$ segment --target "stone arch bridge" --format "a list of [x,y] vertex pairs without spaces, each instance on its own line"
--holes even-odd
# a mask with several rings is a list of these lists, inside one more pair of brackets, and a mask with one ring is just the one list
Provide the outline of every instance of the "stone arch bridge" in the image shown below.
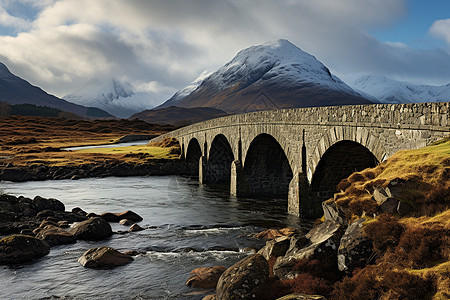
[[180,142],[188,173],[198,177],[200,184],[228,184],[232,195],[255,197],[272,197],[287,198],[288,213],[309,217],[321,215],[321,202],[332,196],[339,181],[356,171],[375,166],[399,150],[423,147],[450,134],[449,121],[449,102],[441,103],[387,104],[302,108],[255,112],[218,118],[187,126],[155,138],[152,142],[158,141],[166,137],[174,137]]

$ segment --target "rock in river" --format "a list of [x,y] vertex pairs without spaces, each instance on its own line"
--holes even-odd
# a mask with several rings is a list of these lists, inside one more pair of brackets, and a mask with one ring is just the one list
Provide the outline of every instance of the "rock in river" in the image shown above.
[[103,269],[107,269],[125,265],[132,262],[134,260],[131,256],[121,253],[113,248],[107,247],[100,247],[98,248],[92,248],[85,252],[82,257],[79,258],[78,262],[83,266],[88,268]]
[[113,234],[110,224],[101,217],[95,217],[88,220],[75,224],[74,226],[69,232],[73,234],[77,239],[84,240],[101,240],[109,237]]
[[216,287],[218,281],[220,276],[225,272],[226,268],[222,266],[215,266],[211,267],[202,267],[192,270],[186,282],[186,285],[196,288],[203,288],[207,289]]
[[11,235],[4,238],[0,240],[0,264],[13,264],[25,262],[30,261],[34,259],[42,257],[48,254],[50,250],[50,246],[46,242],[31,236],[23,235]]
[[120,222],[120,220],[125,219],[126,219],[130,220],[134,222],[138,222],[143,220],[143,218],[136,213],[132,211],[129,210],[124,212],[118,213],[113,213],[107,212],[100,215],[104,219],[109,222]]

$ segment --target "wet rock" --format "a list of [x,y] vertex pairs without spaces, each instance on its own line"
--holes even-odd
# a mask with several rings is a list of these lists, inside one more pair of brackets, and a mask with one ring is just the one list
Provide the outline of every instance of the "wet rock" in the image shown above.
[[74,213],[85,217],[87,216],[87,213],[82,209],[78,207],[76,207],[71,210],[73,214]]
[[290,228],[275,229],[271,228],[273,229],[268,229],[263,231],[259,233],[254,236],[255,238],[266,239],[273,239],[277,237],[286,236],[290,236],[298,233],[298,231],[294,229]]
[[133,224],[129,229],[130,232],[136,232],[146,230],[140,226],[136,224]]
[[258,299],[260,296],[261,289],[264,285],[269,275],[269,267],[265,258],[259,254],[254,254],[240,261],[226,270],[219,279],[216,289],[216,293],[217,299]]
[[338,267],[340,271],[344,271],[350,273],[356,268],[363,268],[368,262],[370,258],[373,253],[373,249],[371,240],[367,238],[363,231],[363,227],[362,223],[366,220],[363,218],[352,223],[347,229],[341,239],[338,251]]
[[37,219],[42,221],[43,220],[47,218],[48,217],[53,217],[55,216],[55,212],[52,210],[50,210],[46,209],[48,210],[43,210],[37,213],[36,217]]
[[128,219],[134,222],[138,222],[143,220],[143,218],[134,212],[129,210],[124,212],[118,213],[113,213],[107,212],[100,215],[103,218],[109,222],[120,222],[120,220],[124,219]]
[[278,300],[326,300],[326,298],[320,295],[316,295],[298,294],[290,294],[277,299]]
[[211,288],[215,288],[219,279],[221,275],[225,272],[226,268],[222,266],[214,266],[212,267],[202,267],[192,270],[186,282],[186,286],[197,288],[203,288],[207,289]]
[[119,221],[119,224],[123,225],[128,226],[132,225],[134,222],[128,219],[123,219]]
[[38,196],[36,196],[33,200],[31,204],[32,208],[38,212],[45,210],[61,211],[64,212],[65,208],[64,204],[60,201],[56,199],[50,198],[49,199]]
[[287,256],[278,258],[274,266],[274,274],[281,279],[292,278],[296,276],[292,272],[292,268],[296,261],[300,259],[318,259],[325,268],[329,268],[332,271],[337,271],[337,252],[340,242],[345,230],[340,224],[332,221],[327,220],[315,227],[309,232],[305,236],[310,242],[302,248],[291,251]]
[[125,265],[132,262],[134,260],[131,256],[123,254],[116,250],[112,248],[108,247],[100,247],[96,248],[92,248],[87,251],[79,258],[78,262],[83,266],[87,268],[102,269],[108,269],[116,267]]
[[146,252],[135,250],[125,250],[127,251],[122,251],[123,254],[131,256],[135,256],[143,254],[146,254]]
[[113,232],[111,227],[109,223],[100,217],[95,217],[88,220],[78,223],[74,224],[73,228],[69,232],[73,234],[77,239],[84,240],[102,240],[111,236]]
[[36,237],[47,242],[50,246],[54,246],[59,245],[75,243],[76,241],[76,237],[72,234],[59,227],[52,225],[48,225],[43,228],[37,233]]
[[85,216],[88,218],[100,217],[98,214],[94,213],[90,212],[92,213],[89,213]]
[[27,262],[44,256],[48,254],[50,250],[50,246],[46,242],[31,236],[23,235],[11,235],[4,238],[0,240],[0,264],[13,264]]
[[278,237],[274,239],[267,241],[265,246],[257,253],[261,254],[267,261],[268,259],[269,261],[270,257],[275,257],[284,256],[290,246],[290,238],[287,236],[281,236],[283,237]]

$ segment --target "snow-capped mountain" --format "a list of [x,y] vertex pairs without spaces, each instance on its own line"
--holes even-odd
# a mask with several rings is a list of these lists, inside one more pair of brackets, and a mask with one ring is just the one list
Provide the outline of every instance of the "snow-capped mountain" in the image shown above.
[[152,95],[149,93],[136,91],[135,87],[128,82],[115,79],[102,80],[98,79],[93,79],[77,90],[63,97],[65,99],[73,103],[100,108],[120,118],[126,118],[135,113],[154,107],[152,100]]
[[[288,41],[283,39],[272,42],[247,48],[239,52],[232,60],[210,75],[205,74],[202,79],[197,79],[194,89],[183,89],[159,107],[166,107],[172,105],[183,107],[212,107],[233,113],[271,109],[316,106],[371,103],[335,76],[320,62],[313,56],[303,51]],[[190,92],[187,96],[179,97]]]
[[184,88],[176,92],[170,99],[165,102],[163,107],[177,106],[178,103],[182,101],[182,99],[189,95],[196,90],[205,79],[209,77],[212,73],[213,72],[203,71],[196,79],[187,86]]
[[363,94],[365,93],[377,99],[382,103],[403,103],[426,102],[443,102],[450,101],[450,84],[440,86],[422,85],[398,81],[381,76],[369,75],[365,75],[355,80],[352,85],[353,88],[359,91]]
[[69,102],[47,93],[40,88],[32,85],[25,80],[11,73],[5,64],[0,63],[0,102],[6,102],[12,105],[21,104],[32,104],[38,106],[45,106],[87,117],[112,117],[104,111],[87,107]]

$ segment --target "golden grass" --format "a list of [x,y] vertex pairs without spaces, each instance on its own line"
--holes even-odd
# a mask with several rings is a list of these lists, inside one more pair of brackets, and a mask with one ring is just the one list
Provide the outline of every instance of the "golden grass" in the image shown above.
[[96,148],[92,149],[84,149],[75,151],[75,153],[87,153],[110,154],[139,154],[141,153],[149,155],[157,159],[169,159],[178,158],[180,155],[174,155],[172,152],[173,147],[167,148],[137,145],[134,146],[118,147]]
[[[329,201],[335,201],[337,205],[349,209],[348,217],[349,221],[359,217],[364,213],[370,215],[374,214],[377,210],[378,205],[372,196],[375,186],[384,187],[393,181],[403,180],[405,187],[402,192],[402,200],[416,208],[418,215],[426,214],[433,214],[437,211],[442,211],[448,208],[450,203],[449,195],[450,187],[450,140],[447,139],[440,142],[420,149],[399,151],[390,158],[376,167],[363,170],[364,171],[354,173],[342,181],[337,187],[342,191],[335,194],[334,199]],[[428,212],[425,210],[434,207],[435,211],[431,210]]]
[[442,300],[450,298],[450,260],[445,262],[441,263],[429,268],[426,268],[418,270],[408,270],[410,273],[422,276],[424,278],[428,278],[433,277],[436,283],[436,292],[431,299],[436,300]]
[[12,116],[5,118],[0,118],[0,157],[0,167],[11,163],[16,166],[42,165],[51,166],[74,166],[82,164],[89,164],[109,162],[122,162],[138,164],[148,163],[148,159],[169,158],[177,157],[174,150],[168,149],[164,150],[152,149],[129,149],[97,151],[88,153],[69,151],[58,152],[54,149],[78,146],[113,144],[121,137],[127,134],[157,135],[175,129],[171,126],[149,124],[138,120],[98,120],[92,121],[68,120],[53,118],[29,117]]

